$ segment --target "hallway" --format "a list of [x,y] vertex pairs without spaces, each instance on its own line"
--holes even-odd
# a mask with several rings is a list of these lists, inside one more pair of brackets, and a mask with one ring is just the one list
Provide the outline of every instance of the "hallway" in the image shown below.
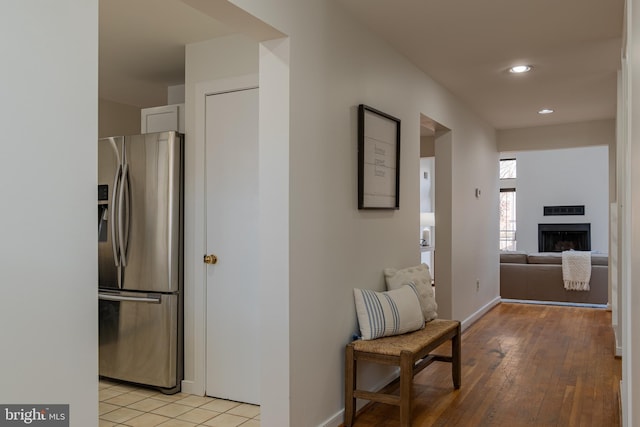
[[[559,426],[619,426],[619,385],[621,377],[621,360],[613,357],[614,341],[611,323],[611,312],[601,309],[555,306],[501,303],[464,332],[462,340],[462,387],[459,391],[452,390],[450,365],[435,363],[417,375],[414,381],[413,425],[422,427],[435,426],[506,426]],[[353,427],[389,427],[399,425],[399,410],[389,405],[373,404],[356,419]]]

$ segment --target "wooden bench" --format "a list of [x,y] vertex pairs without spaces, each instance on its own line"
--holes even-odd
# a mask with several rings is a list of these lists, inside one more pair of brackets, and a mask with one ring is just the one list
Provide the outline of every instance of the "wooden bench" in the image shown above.
[[[452,364],[452,373],[454,389],[459,389],[461,381],[461,329],[459,321],[438,319],[434,319],[426,324],[423,329],[406,334],[370,340],[358,340],[346,345],[345,366],[345,406],[344,427],[351,427],[355,417],[356,399],[363,399],[388,404],[400,406],[400,427],[411,427],[412,384],[414,375],[435,361],[447,362]],[[400,395],[385,394],[385,389],[375,392],[357,389],[357,361],[365,361],[400,367]],[[452,356],[431,355],[430,352],[448,340],[452,341]]]

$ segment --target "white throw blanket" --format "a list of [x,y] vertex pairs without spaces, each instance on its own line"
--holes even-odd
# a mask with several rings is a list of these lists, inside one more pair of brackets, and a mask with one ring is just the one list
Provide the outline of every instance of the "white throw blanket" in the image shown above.
[[590,290],[589,282],[591,275],[591,253],[588,251],[564,251],[562,254],[562,266],[564,286],[566,290],[571,290],[586,291]]

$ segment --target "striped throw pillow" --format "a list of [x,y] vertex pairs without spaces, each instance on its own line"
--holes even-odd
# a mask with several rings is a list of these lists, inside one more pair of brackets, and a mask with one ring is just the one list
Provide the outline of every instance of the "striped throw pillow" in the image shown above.
[[385,292],[377,292],[365,289],[354,289],[354,297],[361,337],[364,341],[387,336],[397,335],[420,329],[424,326],[424,319],[419,300],[418,292],[414,284],[410,283],[397,289]]

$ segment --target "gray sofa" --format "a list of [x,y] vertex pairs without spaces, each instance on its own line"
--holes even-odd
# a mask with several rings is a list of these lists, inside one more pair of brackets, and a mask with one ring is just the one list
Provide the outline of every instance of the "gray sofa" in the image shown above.
[[608,304],[608,254],[592,254],[591,265],[590,291],[571,291],[565,290],[562,277],[562,253],[533,253],[529,254],[522,252],[500,252],[500,286],[502,298],[512,299],[597,304]]

